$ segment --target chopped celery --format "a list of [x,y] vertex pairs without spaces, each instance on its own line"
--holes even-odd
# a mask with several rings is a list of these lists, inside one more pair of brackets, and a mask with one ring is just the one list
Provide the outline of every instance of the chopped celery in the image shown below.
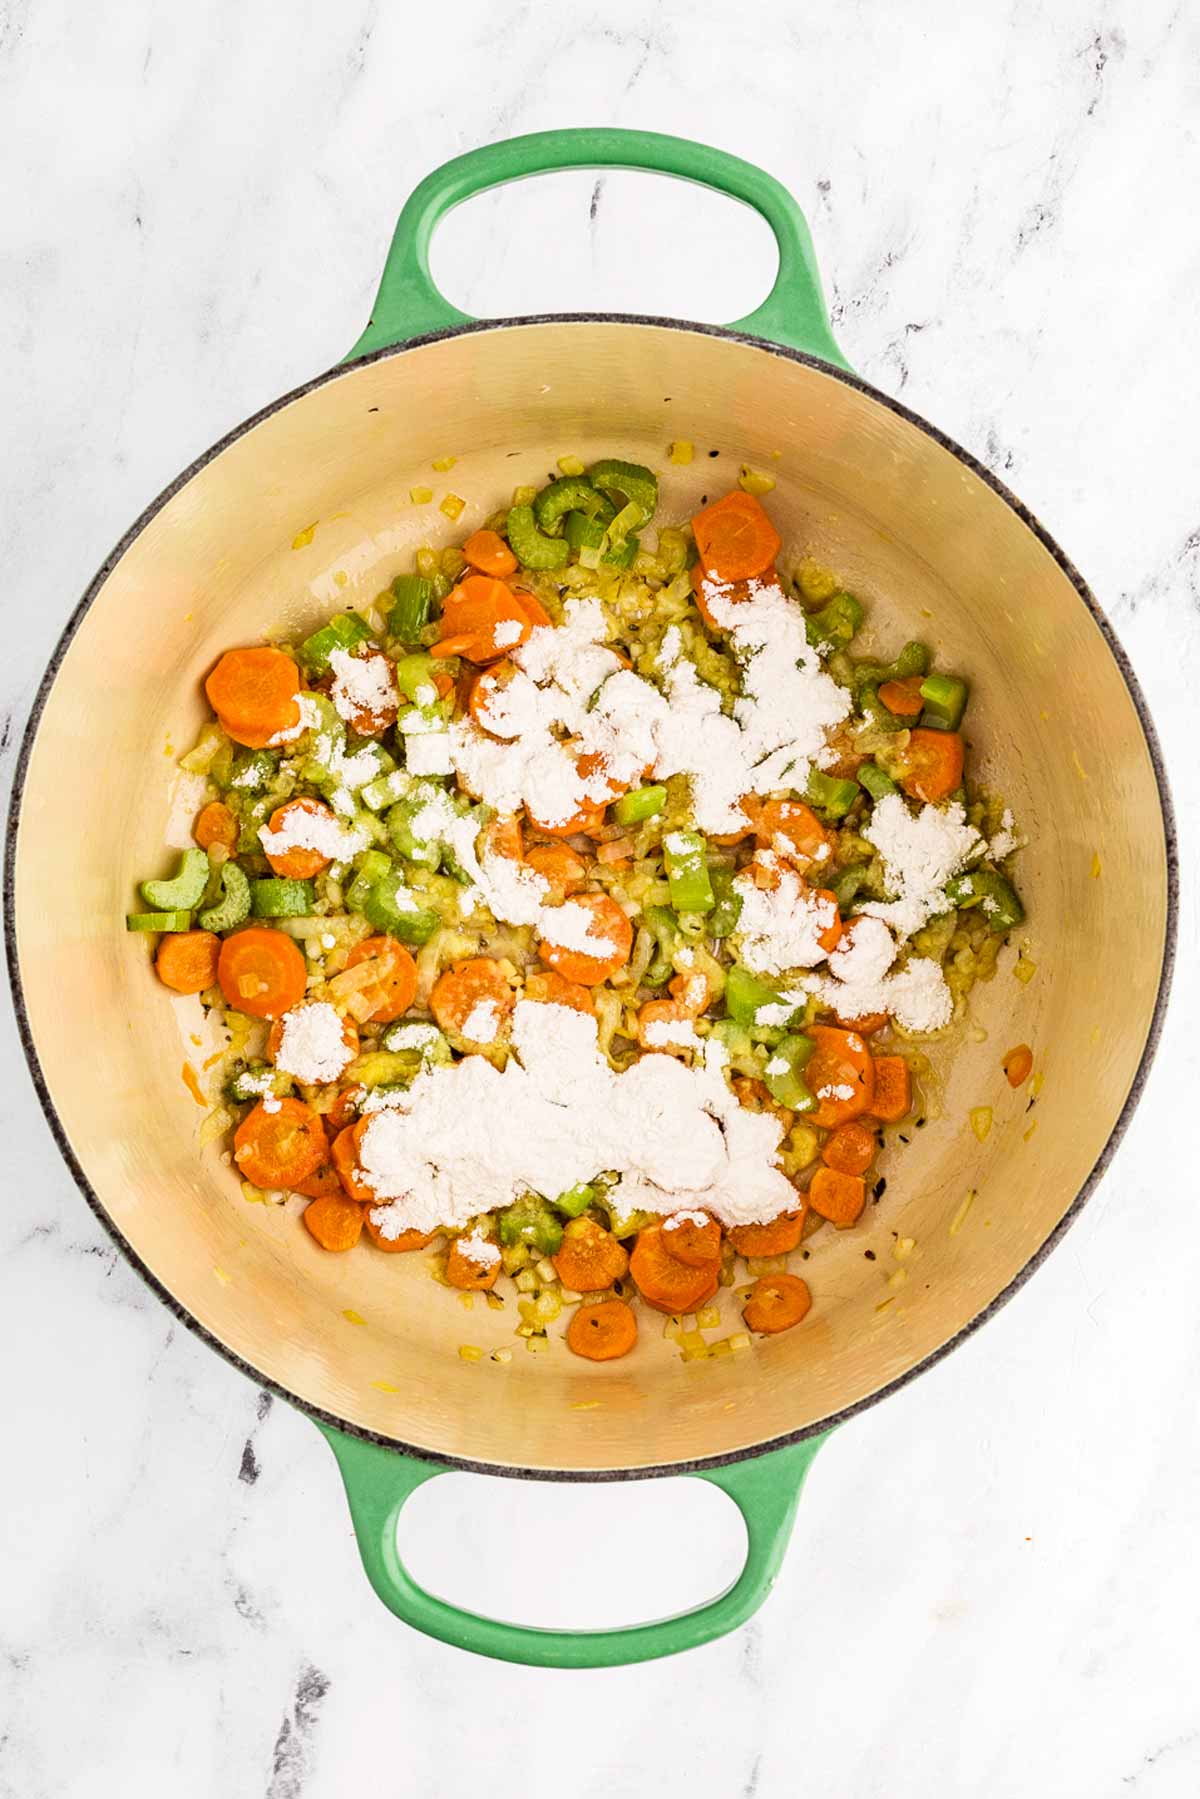
[[826,653],[845,648],[859,629],[864,615],[862,606],[852,595],[843,592],[834,595],[822,609],[807,616],[805,623],[806,635],[811,646]]
[[[785,1000],[778,985],[754,975],[739,964],[734,964],[727,973],[724,997],[727,1013],[734,1022],[748,1030],[783,1028],[791,1024],[803,1009],[803,1000],[797,1003]],[[763,1010],[775,1008],[776,1016],[762,1017]]]
[[357,861],[355,876],[346,894],[346,905],[351,912],[363,912],[365,902],[375,882],[382,878],[392,867],[392,859],[381,851],[372,849],[363,852]]
[[743,904],[742,897],[734,888],[735,872],[730,866],[717,865],[709,867],[709,876],[716,902],[706,921],[709,933],[715,940],[727,937],[737,928]]
[[[581,513],[590,518],[596,516],[607,504],[604,497],[587,478],[579,476],[559,478],[551,482],[539,492],[533,504],[536,522],[542,531],[558,535],[566,514],[573,511]],[[612,508],[608,506],[608,515],[612,517]]]
[[170,910],[126,915],[127,930],[154,933],[173,933],[186,931],[191,928],[192,915],[190,910]]
[[424,944],[442,923],[437,912],[422,905],[406,884],[401,870],[389,866],[388,871],[372,884],[361,906],[363,914],[378,930],[394,936],[408,944]]
[[569,558],[569,546],[564,538],[549,537],[538,529],[532,505],[514,505],[508,513],[507,530],[510,548],[524,566],[541,570],[550,570],[563,566]]
[[805,795],[810,804],[832,819],[842,818],[858,798],[859,788],[857,781],[831,777],[815,767],[810,774]]
[[873,799],[877,800],[887,795],[896,793],[898,789],[896,784],[888,774],[874,761],[868,761],[860,765],[858,772],[858,782]]
[[1023,922],[1025,915],[1024,907],[1012,883],[1003,875],[992,869],[980,868],[961,875],[949,882],[944,890],[947,897],[958,910],[979,905],[987,918],[990,929],[998,934],[1013,928]]
[[398,690],[409,701],[424,707],[432,707],[438,701],[438,692],[434,676],[441,671],[442,665],[429,655],[421,652],[414,652],[399,658],[395,664],[394,676]]
[[725,1047],[728,1057],[729,1067],[735,1072],[754,1078],[759,1077],[759,1066],[749,1032],[746,1027],[729,1018],[719,1019],[713,1024],[709,1040],[715,1039]]
[[807,1112],[816,1109],[817,1101],[803,1078],[804,1070],[815,1048],[813,1039],[801,1034],[786,1035],[773,1050],[765,1066],[763,1078],[769,1092],[776,1102],[796,1112]]
[[421,1064],[419,1054],[411,1051],[394,1052],[385,1049],[366,1052],[355,1059],[345,1071],[346,1078],[369,1089],[385,1086],[407,1086],[420,1071]]
[[698,832],[678,831],[669,834],[663,841],[664,859],[670,891],[671,903],[677,913],[706,913],[713,909],[715,898],[707,865],[706,841]]
[[611,565],[624,568],[631,565],[640,549],[640,539],[631,532],[622,540],[615,542],[602,555],[600,559],[602,565]]
[[267,1096],[282,1097],[290,1093],[293,1085],[292,1078],[264,1061],[254,1060],[233,1070],[226,1083],[225,1090],[227,1097],[239,1103],[262,1099]]
[[564,526],[564,535],[570,548],[577,551],[589,550],[598,552],[603,548],[605,541],[605,529],[603,523],[579,510],[567,514]]
[[842,870],[830,882],[830,890],[834,895],[840,911],[844,912],[856,897],[867,873],[867,864],[854,864]]
[[597,1198],[597,1191],[592,1185],[582,1184],[571,1188],[559,1195],[553,1202],[556,1210],[571,1218],[580,1217]]
[[561,1246],[564,1228],[546,1200],[537,1194],[527,1193],[499,1213],[498,1228],[501,1245],[510,1247],[519,1243],[525,1243],[542,1255],[552,1255]]
[[426,806],[428,797],[424,791],[411,793],[389,809],[385,821],[388,835],[397,852],[409,863],[436,871],[442,863],[443,845],[436,839],[416,836],[413,828],[414,822]]
[[252,915],[258,918],[282,918],[307,916],[313,913],[315,905],[315,894],[312,881],[271,877],[252,880],[249,884]]
[[301,644],[299,654],[301,663],[310,674],[323,674],[329,671],[331,653],[337,650],[349,651],[372,636],[371,629],[364,619],[354,613],[341,613],[334,616]]
[[230,930],[241,924],[249,916],[251,904],[250,886],[245,873],[235,861],[225,861],[220,870],[221,898],[217,903],[200,913],[198,921],[202,928],[217,933]]
[[644,909],[642,922],[654,937],[657,945],[656,953],[643,977],[643,984],[653,987],[661,986],[673,973],[673,958],[679,935],[678,919],[667,907],[651,905]]
[[241,792],[256,792],[267,788],[273,780],[279,768],[280,757],[265,750],[242,752],[233,760],[228,786]]
[[448,1065],[452,1060],[450,1046],[446,1038],[436,1026],[422,1022],[402,1019],[388,1026],[382,1034],[383,1047],[390,1050],[414,1052],[419,1055],[423,1066],[435,1065]]
[[610,458],[595,463],[588,472],[590,482],[623,510],[629,506],[636,507],[640,516],[631,522],[631,528],[639,528],[653,517],[658,501],[658,481],[653,472],[645,466]]
[[384,811],[407,793],[413,779],[406,771],[395,769],[370,782],[360,790],[360,797],[371,812],[376,813]]
[[863,661],[853,667],[852,684],[856,692],[869,682],[877,686],[889,680],[903,680],[918,675],[924,676],[929,671],[930,653],[926,645],[918,640],[909,640],[890,663],[875,663]]
[[169,879],[149,880],[141,883],[140,892],[148,907],[157,912],[164,912],[194,908],[201,899],[208,881],[210,869],[206,851],[197,848],[183,850],[176,874]]
[[967,683],[959,677],[933,674],[923,680],[920,691],[926,707],[920,718],[921,726],[953,732],[959,728],[966,708],[969,692]]
[[402,574],[394,578],[391,588],[393,599],[387,626],[392,636],[406,643],[418,641],[420,633],[429,622],[433,604],[433,586],[431,581],[418,574]]
[[877,681],[869,681],[861,686],[858,693],[858,709],[875,731],[896,734],[906,728],[904,721],[892,714],[879,698]]
[[663,810],[667,802],[667,790],[665,786],[655,785],[636,789],[622,796],[613,804],[612,813],[615,822],[622,827],[638,824],[656,815]]

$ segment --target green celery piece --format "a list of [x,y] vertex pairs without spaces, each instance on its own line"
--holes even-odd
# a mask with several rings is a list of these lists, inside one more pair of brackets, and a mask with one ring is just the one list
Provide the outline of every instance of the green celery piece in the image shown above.
[[898,792],[897,784],[875,761],[868,761],[860,765],[858,772],[858,782],[874,801],[890,794]]
[[711,911],[716,903],[707,865],[707,847],[704,837],[698,832],[678,831],[669,834],[663,841],[664,857],[672,905],[677,913],[705,913]]
[[259,918],[283,918],[312,915],[316,902],[312,880],[269,877],[250,881],[250,903],[253,916]]
[[228,786],[239,793],[254,793],[269,787],[274,779],[279,767],[280,757],[266,750],[242,751],[234,760]]
[[[603,548],[605,540],[605,528],[603,523],[578,511],[567,513],[564,526],[565,539],[572,550],[581,551],[585,549],[599,551]],[[612,517],[611,506],[608,511]]]
[[658,481],[654,473],[645,466],[610,458],[599,461],[588,470],[588,477],[593,487],[599,490],[623,510],[626,505],[636,506],[642,515],[636,524],[639,529],[653,517],[658,501]]
[[523,1242],[542,1255],[553,1255],[562,1244],[563,1226],[545,1199],[533,1193],[527,1193],[499,1213],[498,1226],[500,1243],[507,1247]]
[[410,573],[396,576],[391,587],[393,599],[388,620],[389,633],[404,642],[416,642],[431,616],[433,604],[433,587],[431,581],[419,575]]
[[667,907],[652,905],[645,907],[642,917],[642,922],[655,938],[657,947],[655,955],[643,976],[643,984],[653,987],[661,986],[674,972],[673,957],[679,936],[678,922],[673,912]]
[[[762,1028],[759,1015],[763,1008],[783,1004],[779,986],[756,976],[739,964],[734,964],[727,972],[724,1000],[728,1015],[736,1023],[748,1031]],[[767,1021],[767,1028],[785,1028],[803,1007],[801,1003],[794,1005],[789,1018]]]
[[867,683],[872,683],[877,687],[889,680],[904,680],[918,674],[922,676],[927,674],[931,659],[928,647],[920,640],[910,640],[902,648],[896,657],[889,663],[861,662],[856,665],[853,672],[852,683],[856,693]]
[[956,676],[931,674],[923,681],[920,691],[926,707],[919,719],[922,727],[955,732],[961,724],[969,695],[968,683]]
[[176,875],[168,879],[142,881],[139,891],[151,911],[164,912],[192,909],[199,903],[207,886],[210,868],[206,851],[197,848],[182,851]]
[[958,910],[980,905],[987,919],[991,930],[999,934],[1016,927],[1024,921],[1025,909],[1013,885],[1004,875],[993,869],[979,868],[954,878],[944,890],[947,897]]
[[389,1050],[415,1052],[420,1056],[423,1066],[436,1065],[449,1065],[453,1059],[449,1043],[441,1031],[434,1026],[410,1020],[402,1019],[388,1026],[382,1034],[383,1047]]
[[786,1036],[776,1045],[766,1063],[763,1078],[769,1092],[776,1102],[794,1111],[803,1113],[816,1109],[817,1101],[803,1078],[805,1068],[815,1048],[813,1039],[801,1034],[792,1034]]
[[838,819],[844,816],[860,795],[858,782],[829,776],[815,767],[811,772],[806,791],[806,798],[811,805],[820,810],[830,819]]
[[360,797],[368,809],[374,813],[386,811],[389,807],[405,796],[411,785],[412,777],[404,770],[395,769],[370,782],[360,789]]
[[807,638],[810,646],[826,653],[842,649],[847,646],[861,625],[864,615],[862,605],[849,593],[838,593],[833,596],[822,609],[807,616],[805,624]]
[[397,659],[394,673],[398,691],[409,701],[428,707],[435,705],[438,697],[434,676],[441,671],[444,665],[426,653],[414,652]]
[[351,1078],[357,1083],[370,1089],[382,1086],[408,1086],[421,1070],[420,1054],[410,1051],[390,1051],[385,1049],[366,1052],[354,1061]]
[[220,868],[221,897],[218,902],[199,914],[198,923],[206,930],[219,933],[230,930],[243,923],[250,913],[251,901],[249,881],[240,866],[235,861],[227,861]]
[[706,921],[709,934],[715,939],[725,938],[736,930],[742,910],[742,897],[734,888],[735,873],[731,867],[717,865],[709,868],[709,877],[715,897],[715,904]]
[[293,1085],[291,1077],[264,1061],[254,1060],[242,1067],[236,1068],[227,1081],[225,1090],[228,1097],[237,1102],[260,1101],[268,1095],[282,1097],[291,1093]]
[[732,1018],[722,1018],[713,1024],[710,1036],[722,1043],[726,1050],[731,1070],[751,1078],[758,1078],[759,1068],[749,1031]]
[[191,928],[192,916],[190,910],[167,910],[145,913],[134,913],[126,915],[127,929],[132,931],[163,934],[187,931]]
[[895,734],[907,728],[904,721],[892,714],[879,699],[877,682],[870,681],[863,684],[858,691],[858,709],[874,730]]
[[408,887],[401,870],[392,867],[371,886],[361,907],[363,914],[375,928],[405,943],[419,945],[425,943],[441,925],[438,912],[422,905]]
[[844,912],[856,897],[867,873],[867,864],[855,864],[842,869],[830,883],[830,890],[834,895],[840,911]]
[[301,644],[299,654],[302,665],[310,674],[326,674],[330,667],[330,654],[336,650],[350,650],[371,637],[371,629],[364,619],[354,613],[341,613],[334,616]]
[[661,812],[667,803],[667,790],[665,786],[653,785],[636,789],[621,796],[614,804],[612,810],[614,821],[623,827],[639,824]]
[[533,502],[533,510],[537,524],[544,533],[560,535],[565,515],[571,512],[578,512],[589,518],[596,518],[607,505],[610,519],[613,509],[589,479],[583,476],[554,479],[537,494]]
[[604,552],[600,559],[602,565],[611,565],[623,568],[630,566],[640,551],[640,538],[635,534],[631,533]]
[[379,850],[370,849],[363,852],[356,861],[356,873],[346,894],[346,903],[348,911],[363,913],[366,900],[374,884],[389,872],[393,866],[391,858]]
[[386,815],[385,823],[390,840],[399,855],[412,864],[435,871],[441,866],[444,847],[437,839],[416,838],[412,828],[413,822],[425,805],[426,797],[424,791],[410,794],[390,808]]
[[565,538],[551,537],[539,531],[531,504],[511,507],[508,515],[507,530],[510,548],[523,566],[537,570],[552,570],[565,565],[569,558],[570,550]]
[[553,1202],[555,1209],[569,1218],[580,1217],[597,1198],[597,1190],[590,1185],[582,1184],[571,1188],[559,1195]]

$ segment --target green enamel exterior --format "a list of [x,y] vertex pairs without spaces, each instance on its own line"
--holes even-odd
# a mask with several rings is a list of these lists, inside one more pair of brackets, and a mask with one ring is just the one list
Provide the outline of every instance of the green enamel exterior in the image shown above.
[[796,201],[775,178],[746,161],[712,147],[662,134],[612,128],[577,128],[531,134],[467,152],[432,172],[416,187],[400,214],[369,325],[350,354],[354,357],[418,337],[475,322],[440,295],[429,272],[429,248],[436,226],[449,210],[478,194],[505,183],[559,170],[591,168],[641,169],[683,179],[724,193],[754,208],[766,219],[776,239],[780,266],[772,289],[758,309],[727,327],[848,367],[831,333],[808,224]]
[[823,1437],[696,1474],[727,1493],[742,1512],[748,1535],[747,1558],[740,1576],[728,1591],[700,1607],[671,1618],[621,1629],[578,1632],[521,1627],[462,1610],[422,1589],[406,1571],[397,1546],[397,1521],[408,1496],[428,1480],[451,1471],[441,1464],[410,1457],[321,1425],[342,1473],[362,1561],[378,1597],[403,1622],[450,1645],[499,1660],[543,1667],[587,1669],[624,1665],[658,1658],[702,1645],[740,1626],[760,1607],[775,1581],[789,1540],[803,1483]]
[[[417,186],[400,214],[369,325],[346,360],[476,322],[448,302],[433,284],[428,257],[433,234],[444,214],[473,196],[508,182],[558,170],[592,168],[640,169],[684,179],[721,192],[754,208],[771,226],[780,256],[776,280],[761,306],[726,329],[804,352],[843,368],[849,367],[832,336],[807,221],[789,192],[767,172],[716,148],[661,134],[613,128],[579,128],[533,134],[473,150],[436,169]],[[544,1667],[586,1669],[632,1664],[692,1649],[740,1626],[762,1605],[778,1573],[792,1530],[801,1490],[814,1456],[829,1434],[716,1468],[693,1472],[730,1495],[745,1519],[749,1550],[741,1573],[730,1589],[704,1605],[671,1618],[622,1629],[578,1632],[520,1627],[462,1610],[419,1587],[404,1567],[397,1545],[397,1523],[406,1500],[420,1485],[451,1470],[445,1465],[379,1446],[321,1424],[342,1473],[364,1569],[381,1601],[405,1623],[448,1644],[499,1660]]]

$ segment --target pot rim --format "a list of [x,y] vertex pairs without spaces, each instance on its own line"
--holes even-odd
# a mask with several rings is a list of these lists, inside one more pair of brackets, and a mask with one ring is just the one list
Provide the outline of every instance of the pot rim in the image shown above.
[[[1123,646],[1081,574],[1029,508],[985,466],[938,427],[854,373],[811,354],[724,327],[650,315],[574,312],[539,314],[475,321],[419,336],[339,363],[282,395],[241,422],[200,455],[148,504],[105,559],[63,628],[33,699],[15,767],[5,834],[3,930],[10,988],[20,1041],[41,1108],[58,1149],[88,1205],[125,1258],[177,1320],[251,1380],[317,1422],[367,1442],[456,1470],[510,1478],[581,1482],[610,1482],[674,1476],[719,1468],[822,1435],[906,1386],[969,1338],[1022,1288],[1078,1217],[1110,1163],[1142,1095],[1161,1036],[1174,970],[1177,943],[1179,870],[1174,808],[1161,747],[1145,696]],[[599,324],[670,329],[737,343],[807,366],[861,393],[909,423],[956,458],[994,492],[1048,551],[1097,625],[1130,694],[1150,756],[1163,824],[1167,883],[1164,946],[1154,1006],[1134,1080],[1099,1156],[1057,1225],[1000,1292],[942,1344],[876,1390],[840,1410],[795,1431],[712,1456],[629,1468],[557,1469],[479,1461],[437,1451],[362,1427],[306,1400],[248,1362],[197,1319],[160,1281],[106,1210],[70,1144],[42,1069],[29,1021],[17,953],[14,885],[20,818],[28,766],[46,703],[76,632],[114,569],[151,521],[192,478],[253,428],[295,401],[361,367],[461,336],[539,325]]]

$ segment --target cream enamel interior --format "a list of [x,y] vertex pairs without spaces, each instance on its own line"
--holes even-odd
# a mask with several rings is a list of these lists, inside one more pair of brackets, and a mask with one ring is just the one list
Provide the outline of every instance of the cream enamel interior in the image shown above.
[[[29,1021],[45,1080],[72,1148],[109,1216],[164,1287],[219,1340],[263,1375],[334,1417],[433,1453],[540,1470],[630,1469],[722,1455],[814,1425],[887,1385],[954,1336],[1011,1282],[1060,1221],[1103,1150],[1133,1081],[1152,1021],[1168,922],[1163,820],[1147,745],[1127,687],[1094,619],[1041,541],[994,491],[927,434],[835,376],[759,347],[684,329],[580,319],[464,333],[349,369],[258,422],[184,483],[135,538],[103,583],[64,657],[36,735],[23,799],[15,877],[17,941]],[[565,1353],[525,1354],[507,1313],[470,1309],[428,1278],[422,1258],[320,1252],[290,1210],[247,1205],[217,1148],[197,1149],[200,1112],[181,1079],[190,1015],[153,980],[147,944],[122,928],[138,878],[160,870],[170,771],[203,719],[200,680],[225,646],[302,632],[335,607],[374,596],[422,542],[449,542],[566,453],[627,455],[662,471],[662,519],[681,517],[732,483],[743,460],[776,475],[771,505],[788,553],[811,550],[870,604],[881,649],[920,634],[974,683],[969,732],[983,779],[1006,793],[1031,841],[1019,864],[1035,980],[1013,979],[1014,947],[971,1004],[972,1031],[943,1053],[941,1114],[883,1163],[889,1190],[854,1232],[820,1231],[805,1269],[815,1301],[805,1326],[734,1358],[685,1366],[648,1313],[631,1359],[597,1369]],[[1034,1045],[1045,1085],[1032,1113],[1002,1079],[1001,1053],[1022,1039]],[[469,501],[458,525],[407,497],[418,483]],[[514,1348],[510,1364],[463,1362],[461,1343]],[[995,1126],[982,1147],[966,1127],[969,1107],[992,1104]],[[672,468],[664,452],[674,436],[697,443],[692,466]],[[897,1286],[894,1232],[916,1242]],[[459,458],[449,475],[429,467],[445,453]],[[291,545],[315,521],[311,544]]]

